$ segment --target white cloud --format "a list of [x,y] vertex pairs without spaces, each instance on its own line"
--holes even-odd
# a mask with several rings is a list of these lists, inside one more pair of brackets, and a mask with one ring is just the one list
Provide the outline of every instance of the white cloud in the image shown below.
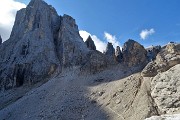
[[141,39],[145,40],[146,39],[151,35],[155,33],[155,30],[153,28],[149,30],[146,29],[141,31],[140,35]]
[[26,6],[25,4],[18,2],[14,0],[0,0],[0,9],[1,7],[0,14],[0,34],[2,37],[3,41],[8,39],[14,23],[16,12],[22,8],[25,8]]
[[81,37],[82,37],[84,41],[86,41],[88,37],[88,36],[92,36],[91,37],[93,40],[96,46],[96,49],[102,52],[104,52],[106,48],[107,44],[107,42],[108,42],[112,43],[115,48],[117,47],[115,46],[120,46],[120,44],[117,40],[116,36],[111,35],[110,33],[104,32],[104,36],[106,40],[107,41],[103,41],[99,39],[96,35],[93,35],[86,31],[82,30],[79,31]]
[[92,35],[86,31],[82,30],[79,31],[81,37],[82,37],[84,41],[86,41],[88,37],[88,36],[92,36],[91,37],[93,40],[96,46],[96,49],[102,52],[106,49],[106,47],[107,43],[99,39],[96,35]]
[[104,32],[104,36],[107,41],[108,42],[112,43],[114,47],[119,46],[120,46],[120,44],[117,40],[116,36],[114,35],[109,34],[111,33]]

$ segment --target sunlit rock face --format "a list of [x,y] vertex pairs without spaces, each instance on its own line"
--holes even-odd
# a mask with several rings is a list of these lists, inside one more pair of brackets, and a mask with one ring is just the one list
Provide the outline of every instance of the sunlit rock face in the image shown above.
[[157,55],[155,60],[148,63],[146,67],[143,69],[142,74],[145,77],[153,77],[157,75],[158,73],[166,71],[177,64],[180,64],[180,44],[169,44],[165,46],[164,46]]
[[0,48],[0,76],[1,80],[0,81],[0,89],[8,89],[13,87],[20,86],[26,83],[35,83],[53,74],[57,67],[61,71],[63,67],[67,67],[69,66],[82,64],[85,60],[86,55],[88,51],[88,49],[79,34],[78,26],[76,25],[75,20],[71,17],[67,15],[59,16],[54,8],[41,0],[32,0],[27,7],[17,12],[16,18],[10,38],[5,42],[4,42]]
[[129,39],[126,43],[125,41],[122,51],[123,57],[123,62],[129,66],[129,67],[139,65],[143,65],[147,63],[147,53],[144,47],[137,42],[133,40]]

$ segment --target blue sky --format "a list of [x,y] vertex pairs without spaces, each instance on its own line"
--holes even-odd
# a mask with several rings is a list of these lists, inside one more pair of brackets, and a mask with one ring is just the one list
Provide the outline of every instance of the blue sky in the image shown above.
[[[79,27],[79,30],[83,30],[95,36],[101,40],[106,42],[105,32],[109,33],[113,37],[122,45],[125,41],[129,39],[133,39],[137,41],[145,46],[156,45],[160,44],[161,45],[167,44],[170,41],[180,42],[180,0],[44,0],[53,6],[57,10],[60,15],[67,14],[73,17],[76,21]],[[27,4],[31,0],[15,0]],[[143,38],[139,35],[143,30],[146,31]]]

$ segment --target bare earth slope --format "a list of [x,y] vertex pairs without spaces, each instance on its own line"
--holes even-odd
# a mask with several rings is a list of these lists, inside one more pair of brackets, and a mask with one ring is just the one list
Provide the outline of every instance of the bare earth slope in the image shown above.
[[[25,120],[39,119],[43,119],[52,120],[56,119],[63,120],[78,120],[82,119],[91,120],[109,120],[107,119],[116,120],[139,120],[144,118],[150,114],[147,111],[154,108],[149,104],[149,99],[147,94],[144,90],[140,90],[140,88],[144,89],[143,86],[145,85],[141,85],[143,79],[138,72],[128,77],[125,77],[132,73],[130,69],[126,70],[117,68],[120,66],[118,66],[93,75],[80,75],[81,73],[78,68],[74,68],[74,70],[68,70],[39,87],[34,89],[29,92],[24,96],[14,103],[5,108],[0,111],[0,115],[2,119],[13,120],[20,120],[27,119]],[[137,110],[141,110],[141,114],[137,114]],[[139,106],[138,104],[142,104],[143,101],[143,105]],[[149,110],[143,110],[147,108]]]
[[[125,68],[122,66],[117,66],[96,74],[91,75],[87,74],[84,75],[80,72],[78,67],[72,68],[71,70],[67,69],[61,74],[53,78],[46,83],[39,87],[33,89],[24,96],[17,101],[11,104],[7,107],[1,110],[0,113],[1,118],[7,120],[37,120],[41,119],[52,120],[56,119],[63,120],[84,120],[82,119],[89,120],[143,120],[148,117],[160,114],[157,108],[157,102],[152,98],[150,85],[154,85],[150,82],[152,78],[143,78],[139,72],[132,73],[133,69],[118,69],[121,68]],[[177,65],[172,68],[166,72],[161,74],[166,75],[170,71],[172,79],[178,76],[177,72],[179,72],[180,65]]]

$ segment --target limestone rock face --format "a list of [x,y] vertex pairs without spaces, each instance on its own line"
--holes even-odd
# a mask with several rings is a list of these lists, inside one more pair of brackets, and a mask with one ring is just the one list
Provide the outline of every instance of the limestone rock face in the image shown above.
[[129,40],[124,44],[122,52],[123,56],[123,62],[129,66],[129,67],[137,65],[144,65],[147,61],[147,53],[144,47],[137,42],[133,40],[129,39],[131,40]]
[[113,65],[117,64],[115,53],[115,50],[112,44],[113,43],[108,42],[106,49],[104,53],[106,57],[107,62],[109,65]]
[[115,50],[112,44],[113,43],[108,42],[105,53],[105,55],[112,56],[114,57],[115,53]]
[[89,51],[79,34],[77,25],[75,24],[75,20],[71,17],[67,15],[59,16],[54,8],[46,3],[42,0],[32,0],[27,7],[17,12],[15,23],[13,27],[12,32],[9,39],[2,44],[0,48],[0,89],[8,89],[13,87],[17,87],[27,83],[35,83],[46,78],[51,75],[55,72],[57,68],[61,70],[65,67],[72,65],[77,65],[83,63],[85,60],[86,53]]
[[115,53],[116,59],[116,61],[120,63],[121,61],[122,63],[123,56],[121,50],[119,46],[117,46],[116,49]]
[[155,60],[156,57],[159,52],[160,52],[161,46],[154,46],[150,47],[146,49],[147,51],[147,53],[148,61],[152,61]]
[[64,67],[69,67],[74,65],[78,65],[85,64],[83,63],[87,60],[86,58],[87,54],[89,51],[89,50],[86,45],[82,39],[79,34],[78,26],[76,25],[75,21],[71,16],[65,15],[61,18],[60,30],[58,32],[58,37],[56,38],[55,39],[56,50],[58,55],[59,60]]
[[85,42],[87,46],[90,50],[96,50],[96,46],[95,46],[94,42],[90,36],[89,36]]
[[167,71],[159,74],[154,77],[151,83],[151,95],[155,101],[156,104],[161,114],[166,114],[179,113],[180,111],[180,103],[179,99],[180,91],[180,81],[179,77],[180,69],[180,64],[178,64]]
[[143,69],[142,74],[145,77],[153,77],[159,73],[159,72],[163,72],[168,70],[170,68],[177,64],[180,64],[180,44],[168,44],[167,46],[163,47],[159,53],[157,55],[155,60],[147,64],[147,66]]
[[81,68],[82,73],[84,71],[90,73],[96,73],[102,71],[109,65],[107,57],[102,53],[98,51],[90,51],[87,55],[87,61]]
[[180,114],[173,114],[169,115],[165,115],[157,116],[153,116],[149,118],[144,119],[147,120],[179,120],[180,118]]
[[2,43],[2,39],[0,34],[0,46]]

